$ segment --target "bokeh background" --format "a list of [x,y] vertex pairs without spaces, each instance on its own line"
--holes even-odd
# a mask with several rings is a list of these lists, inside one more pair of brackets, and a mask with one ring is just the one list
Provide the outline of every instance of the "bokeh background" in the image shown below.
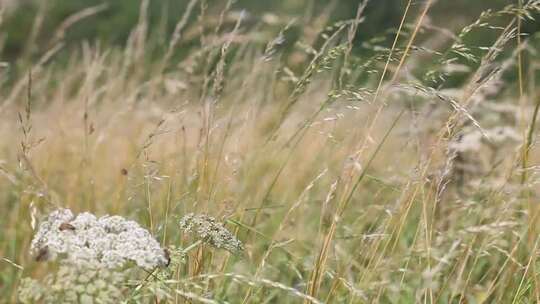
[[[101,12],[73,25],[66,34],[65,40],[70,44],[77,45],[83,40],[98,40],[105,44],[124,45],[139,18],[140,1],[90,0],[1,0],[0,4],[4,7],[3,29],[10,34],[1,38],[2,59],[13,60],[21,56],[31,36],[37,36],[37,43],[32,50],[37,54],[45,48],[59,26],[70,16],[86,8],[101,5],[107,6]],[[323,12],[329,12],[328,22],[353,18],[360,0],[306,0],[262,1],[240,0],[233,2],[233,10],[247,12],[250,26],[258,26],[261,22],[274,23],[277,32],[282,25],[277,23],[287,22],[294,19],[299,30],[313,17]],[[430,11],[429,22],[434,26],[450,30],[456,30],[473,21],[483,11],[489,9],[496,10],[516,1],[510,0],[438,0]],[[383,31],[396,27],[399,23],[406,1],[400,0],[375,0],[369,2],[365,15],[367,19],[361,26],[356,38],[360,41],[378,35]],[[150,40],[156,43],[156,51],[159,55],[159,46],[174,29],[175,25],[184,13],[188,0],[155,0],[149,2]],[[208,31],[228,1],[207,1]],[[533,33],[539,30],[540,26],[534,22],[525,22],[523,33]],[[491,36],[473,35],[469,39],[490,41]],[[424,1],[414,1],[411,9],[420,9]],[[39,33],[33,33],[33,28],[37,28],[39,22]],[[195,13],[191,18],[198,18]]]

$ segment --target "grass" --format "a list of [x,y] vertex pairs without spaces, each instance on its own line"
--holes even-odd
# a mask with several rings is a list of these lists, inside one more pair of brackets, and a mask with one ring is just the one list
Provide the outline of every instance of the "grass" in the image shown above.
[[[397,29],[362,43],[353,38],[369,18],[362,1],[354,18],[331,24],[327,21],[331,6],[310,20],[260,19],[254,27],[246,13],[236,14],[232,1],[219,9],[192,0],[160,57],[148,55],[151,34],[145,12],[149,1],[142,1],[139,21],[124,48],[87,42],[72,47],[63,40],[70,27],[107,8],[99,5],[67,17],[46,52],[35,58],[27,50],[20,64],[3,71],[0,111],[0,232],[0,303],[17,303],[17,290],[23,277],[42,278],[58,269],[54,262],[38,263],[28,252],[35,222],[57,207],[100,214],[117,214],[140,222],[167,248],[188,249],[182,261],[163,272],[134,273],[124,290],[127,298],[142,291],[138,303],[539,303],[538,260],[538,194],[539,170],[537,118],[540,101],[536,83],[538,34],[522,35],[522,26],[540,10],[539,1],[520,1],[499,11],[488,11],[451,35],[425,21],[435,0],[406,7]],[[191,212],[208,214],[220,220],[246,246],[243,255],[234,255],[194,241],[178,227],[178,219]],[[468,39],[475,34],[494,37],[490,45],[478,45]],[[209,31],[205,25],[207,15],[217,12],[217,21]],[[292,29],[304,32],[297,41],[288,41]],[[184,38],[197,32],[197,46]],[[189,48],[178,55],[175,48]]]

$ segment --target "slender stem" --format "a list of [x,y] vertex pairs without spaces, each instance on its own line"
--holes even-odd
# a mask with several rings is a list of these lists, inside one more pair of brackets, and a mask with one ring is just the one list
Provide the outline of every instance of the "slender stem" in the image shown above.
[[538,95],[537,100],[529,128],[526,141],[524,148],[522,164],[522,173],[521,182],[522,186],[527,180],[527,174],[528,158],[530,150],[532,145],[534,133],[536,126],[536,122],[538,115],[540,107],[540,97]]
[[199,240],[189,246],[182,250],[183,253],[186,253],[190,251],[195,248],[202,243],[202,240]]

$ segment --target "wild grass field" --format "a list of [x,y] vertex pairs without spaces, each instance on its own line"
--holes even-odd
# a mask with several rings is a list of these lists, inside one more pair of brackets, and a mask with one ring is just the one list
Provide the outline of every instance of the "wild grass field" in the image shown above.
[[[188,1],[171,34],[149,23],[148,0],[137,1],[139,18],[124,45],[85,40],[69,44],[65,38],[71,29],[107,11],[107,5],[92,6],[67,16],[52,33],[43,32],[48,10],[39,11],[20,56],[0,63],[0,303],[513,303],[540,303],[539,215],[540,173],[539,123],[540,87],[535,83],[540,71],[540,33],[524,29],[535,28],[540,6],[539,0],[508,1],[508,6],[494,7],[486,0],[483,12],[462,25],[441,26],[430,12],[449,1],[405,1],[396,24],[367,39],[357,37],[370,21],[369,8],[377,0],[359,2],[351,18],[335,21],[329,17],[340,1],[332,1],[313,14],[293,16],[246,11],[232,1]],[[16,28],[0,26],[2,37],[17,35]],[[16,1],[2,11],[6,15],[16,10]],[[89,252],[97,244],[109,251]]]

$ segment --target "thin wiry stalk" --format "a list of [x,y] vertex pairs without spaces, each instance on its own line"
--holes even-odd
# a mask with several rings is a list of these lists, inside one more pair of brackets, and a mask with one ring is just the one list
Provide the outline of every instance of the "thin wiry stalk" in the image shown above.
[[351,189],[343,201],[339,203],[338,209],[336,214],[333,218],[331,225],[324,239],[311,275],[307,292],[311,296],[316,296],[320,287],[322,276],[326,266],[326,262],[332,241],[334,237],[335,231],[339,220],[343,215],[355,192],[355,191],[365,176],[367,171],[369,168],[371,163],[375,158],[388,137],[405,111],[401,111],[395,119],[368,160],[365,167],[362,172],[357,178]]

